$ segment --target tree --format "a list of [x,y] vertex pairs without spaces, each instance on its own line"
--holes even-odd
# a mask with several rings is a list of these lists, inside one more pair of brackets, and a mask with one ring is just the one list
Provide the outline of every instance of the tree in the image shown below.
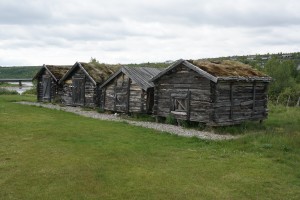
[[295,87],[296,83],[296,78],[297,74],[296,66],[294,62],[290,60],[283,61],[275,57],[272,57],[266,64],[264,69],[267,74],[273,78],[272,82],[270,84],[269,90],[269,94],[272,98],[277,96],[287,88],[291,88]]

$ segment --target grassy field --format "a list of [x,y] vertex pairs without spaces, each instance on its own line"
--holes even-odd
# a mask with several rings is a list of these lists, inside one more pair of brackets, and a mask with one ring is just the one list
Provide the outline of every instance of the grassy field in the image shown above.
[[0,199],[174,199],[300,199],[300,108],[271,107],[270,118],[262,125],[247,125],[243,135],[240,139],[229,141],[208,141],[195,138],[184,138],[122,123],[102,121],[83,117],[70,113],[37,107],[21,105],[12,102],[23,100],[34,101],[34,97],[10,95],[6,96],[0,96]]

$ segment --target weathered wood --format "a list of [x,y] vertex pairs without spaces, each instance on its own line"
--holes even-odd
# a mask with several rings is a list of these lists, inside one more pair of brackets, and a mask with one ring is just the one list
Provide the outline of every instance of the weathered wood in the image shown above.
[[230,85],[230,100],[231,104],[230,115],[230,119],[233,119],[233,111],[232,107],[234,106],[233,91],[233,82],[231,82]]
[[186,104],[187,110],[187,120],[190,120],[190,114],[191,110],[190,105],[191,97],[191,93],[192,92],[188,91],[187,96],[187,106]]
[[253,85],[253,105],[252,110],[255,111],[255,107],[256,95],[256,83],[254,80]]
[[[65,79],[62,83],[63,85],[61,94],[62,98],[62,103],[66,105],[70,105],[75,106],[79,105],[80,106],[92,107],[92,108],[100,106],[101,101],[102,103],[106,101],[102,95],[102,92],[101,92],[99,87],[100,83],[98,83],[94,84],[94,83],[91,79],[86,77],[86,73],[79,67],[76,68],[75,67],[69,77]],[[79,83],[78,82],[81,78],[83,81]],[[74,88],[74,84],[78,86],[75,86],[80,88]],[[75,83],[76,81],[77,79],[77,83]]]
[[[261,119],[267,117],[267,86],[268,82],[263,82],[256,79],[224,79],[222,81],[214,82],[182,65],[179,65],[166,73],[161,77],[154,81],[155,86],[154,107],[153,105],[155,115],[165,117],[171,114],[177,119],[188,119],[188,120],[220,125],[225,124],[235,124],[246,120]],[[186,105],[185,107],[188,112],[179,112],[184,107],[181,100],[174,100],[174,98],[187,98],[186,93],[190,91],[190,99],[186,99]],[[174,102],[176,106],[180,106],[179,110],[174,110]]]
[[180,115],[187,116],[187,113],[186,112],[172,111],[170,112],[175,115]]

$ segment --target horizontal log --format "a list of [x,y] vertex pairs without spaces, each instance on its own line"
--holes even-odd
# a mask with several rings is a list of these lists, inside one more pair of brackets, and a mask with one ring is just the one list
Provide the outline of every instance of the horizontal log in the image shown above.
[[187,116],[187,112],[173,111],[171,111],[172,114],[177,115]]

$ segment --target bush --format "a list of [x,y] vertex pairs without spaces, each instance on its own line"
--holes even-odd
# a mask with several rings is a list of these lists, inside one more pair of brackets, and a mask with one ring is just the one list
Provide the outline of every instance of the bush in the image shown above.
[[102,108],[97,108],[97,112],[100,113],[104,113],[106,111]]
[[164,121],[168,124],[176,125],[177,124],[177,120],[175,119],[174,115],[170,114],[166,117],[166,121]]
[[284,91],[279,94],[278,99],[278,103],[280,103],[284,105],[286,105],[289,98],[290,98],[289,105],[290,106],[295,106],[297,103],[298,99],[300,96],[300,85],[295,85],[297,86],[285,88]]

